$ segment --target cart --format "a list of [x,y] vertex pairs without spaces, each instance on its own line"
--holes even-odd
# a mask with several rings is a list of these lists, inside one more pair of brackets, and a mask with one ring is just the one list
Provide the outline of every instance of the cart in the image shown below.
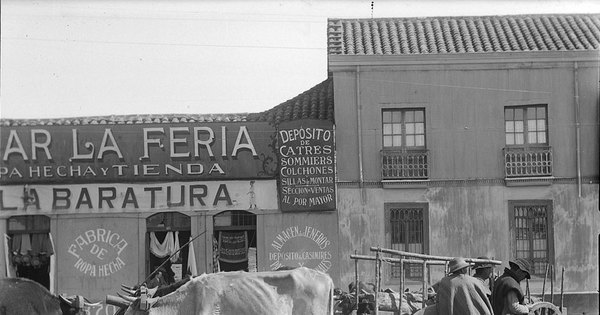
[[[373,302],[375,304],[373,312],[378,315],[380,311],[388,311],[397,314],[411,314],[405,311],[410,308],[404,307],[404,303],[408,300],[403,301],[402,295],[405,289],[404,268],[404,264],[409,263],[416,264],[422,264],[422,290],[423,294],[421,310],[415,310],[412,314],[427,314],[426,310],[425,312],[427,299],[425,297],[428,291],[427,270],[427,266],[434,265],[444,265],[447,274],[448,268],[448,264],[454,257],[426,255],[377,247],[371,247],[370,251],[375,252],[375,256],[357,255],[359,254],[350,255],[350,258],[355,260],[355,288],[358,288],[359,279],[358,270],[358,260],[375,261],[375,273],[376,279]],[[380,292],[381,278],[381,262],[395,263],[399,264],[400,280],[399,295],[398,297]],[[562,314],[558,307],[549,302],[537,302],[532,305],[530,315],[560,315]],[[496,265],[502,265],[501,261],[488,259],[464,258],[467,263],[484,263]],[[356,297],[355,306],[359,305],[360,294],[356,293]],[[384,253],[400,257],[382,257],[381,253]]]

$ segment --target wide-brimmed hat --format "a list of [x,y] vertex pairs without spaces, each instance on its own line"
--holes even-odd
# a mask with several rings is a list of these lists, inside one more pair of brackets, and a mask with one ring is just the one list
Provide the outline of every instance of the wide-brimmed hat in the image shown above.
[[[475,270],[483,268],[493,268],[494,266],[493,264],[489,263],[474,263],[473,267],[471,268]],[[489,258],[485,256],[480,256],[482,257],[477,257],[477,259],[488,260],[489,260]]]
[[449,273],[453,273],[457,271],[465,268],[470,266],[463,258],[459,257],[455,258],[453,258],[449,263]]
[[527,273],[527,278],[531,280],[531,266],[528,260],[527,260],[523,258],[518,258],[510,262],[509,260],[509,263],[510,267],[514,269],[517,268]]

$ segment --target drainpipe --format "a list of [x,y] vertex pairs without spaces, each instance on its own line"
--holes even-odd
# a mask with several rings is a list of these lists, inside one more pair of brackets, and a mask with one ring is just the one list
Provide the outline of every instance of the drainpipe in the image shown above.
[[364,206],[365,200],[366,198],[364,188],[364,183],[363,160],[362,135],[362,107],[360,99],[360,66],[356,66],[356,95],[357,117],[358,141],[358,145],[359,183],[359,187],[361,191],[361,201]]
[[579,101],[578,64],[577,62],[574,62],[574,86],[575,116],[576,138],[576,152],[577,174],[578,197],[581,198],[582,194],[582,190],[581,185],[582,187],[581,176],[581,154],[580,131],[580,110]]

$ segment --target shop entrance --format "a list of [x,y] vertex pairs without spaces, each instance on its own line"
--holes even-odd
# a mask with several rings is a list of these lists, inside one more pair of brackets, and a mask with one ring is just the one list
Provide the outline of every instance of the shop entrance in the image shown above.
[[213,237],[213,254],[214,252],[213,263],[216,271],[236,271],[241,270],[253,272],[257,271],[256,248],[257,244],[256,235],[256,215],[250,212],[244,211],[224,211],[214,216],[213,219],[214,232]]
[[163,212],[152,215],[146,219],[147,232],[146,233],[146,277],[161,265],[160,272],[155,273],[152,278],[148,280],[148,286],[151,288],[159,285],[172,283],[186,276],[188,268],[188,256],[189,250],[187,246],[182,248],[178,253],[169,258],[173,254],[190,240],[191,232],[191,220],[189,216],[176,212]]
[[7,231],[9,237],[7,253],[9,257],[16,276],[30,279],[39,283],[50,290],[50,266],[51,257],[54,253],[50,233],[50,218],[42,215],[31,215],[29,216],[13,216],[8,219],[8,227]]

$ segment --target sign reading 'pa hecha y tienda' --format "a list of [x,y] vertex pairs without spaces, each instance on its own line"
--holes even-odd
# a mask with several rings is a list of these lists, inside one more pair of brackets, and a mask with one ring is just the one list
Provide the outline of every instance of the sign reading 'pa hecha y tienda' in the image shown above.
[[297,120],[279,124],[278,133],[278,144],[280,175],[279,181],[280,195],[280,210],[287,211],[334,210],[336,205],[334,128],[332,122],[321,120]]
[[276,154],[274,150],[276,138],[276,129],[265,122],[198,122],[166,124],[67,125],[2,127],[0,134],[0,184],[53,183],[70,183],[132,181],[156,181],[226,179],[276,178]]

